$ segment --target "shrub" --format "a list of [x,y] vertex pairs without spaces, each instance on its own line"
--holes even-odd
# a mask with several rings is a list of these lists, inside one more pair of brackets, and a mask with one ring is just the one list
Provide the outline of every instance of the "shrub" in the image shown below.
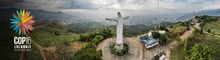
[[186,30],[190,30],[190,26],[188,24]]
[[102,55],[102,50],[97,50],[97,52],[93,44],[91,43],[89,43],[85,46],[87,47],[84,47],[75,54],[73,59],[69,59],[72,60],[103,60],[101,59]]
[[160,26],[160,30],[166,30],[166,26]]
[[211,33],[211,30],[209,29],[206,31],[209,33]]
[[101,35],[98,35],[96,36],[92,39],[92,41],[95,45],[96,44],[103,40],[105,38]]
[[160,37],[160,33],[156,32],[152,32],[152,34],[153,38],[158,39]]
[[164,34],[160,36],[160,44],[162,45],[166,44],[167,40],[166,36]]
[[80,34],[80,41],[88,41],[88,35],[86,34]]
[[115,45],[117,44],[112,44],[114,45],[110,46],[111,53],[117,56],[122,56],[126,54],[127,53],[128,53],[129,48],[127,44],[122,44],[124,45],[122,51],[121,52],[117,52],[115,48]]

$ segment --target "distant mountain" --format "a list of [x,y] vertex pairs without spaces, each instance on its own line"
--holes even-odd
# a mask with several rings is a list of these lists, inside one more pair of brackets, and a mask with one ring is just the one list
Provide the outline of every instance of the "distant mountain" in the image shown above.
[[[95,26],[99,25],[102,26],[102,24],[98,22],[93,21],[88,19],[81,18],[71,15],[60,12],[62,11],[54,12],[46,11],[42,10],[30,9],[26,9],[32,13],[30,14],[34,16],[34,20],[36,21],[35,24],[38,24],[44,22],[58,22],[62,24],[66,25],[74,23],[78,23],[85,24],[91,22],[97,24],[95,25],[88,25],[91,26]],[[1,19],[0,23],[10,23],[10,20],[8,20],[12,17],[12,13],[16,13],[16,10],[20,10],[21,9],[13,8],[9,8],[7,9],[0,9],[0,21]]]
[[[71,15],[64,13],[61,11],[55,12],[45,11],[43,10],[29,9],[27,10],[31,11],[31,15],[34,15],[34,20],[36,20],[35,24],[37,25],[38,23],[47,22],[58,22],[64,25],[73,25],[75,26],[70,26],[74,28],[80,27],[81,29],[85,29],[89,27],[96,27],[96,26],[100,27],[107,24],[105,23],[107,22],[97,22],[94,20],[87,19],[83,17],[80,17]],[[135,25],[139,25],[152,26],[152,25],[164,22],[175,22],[188,20],[192,18],[193,17],[193,13],[191,12],[192,13],[177,14],[173,14],[161,15],[159,19],[157,19],[157,16],[130,16],[129,19],[124,21],[124,25],[130,26]],[[5,9],[0,9],[0,23],[5,23],[10,24],[10,20],[8,20],[12,17],[12,13],[15,13],[16,10],[20,10],[21,9],[12,8],[9,8]],[[212,10],[204,10],[202,13],[206,15],[212,15],[219,16],[220,14],[220,9],[216,9]],[[114,24],[108,24],[111,25],[116,25]],[[103,18],[104,20],[104,17]]]
[[142,25],[149,26],[157,24],[164,22],[177,22],[178,20],[177,21],[176,17],[169,16],[165,17],[164,16],[159,18],[158,20],[157,16],[130,16],[132,17],[128,17],[130,18],[124,22],[126,23],[123,24],[128,25]]
[[220,9],[214,9],[212,10],[207,10],[203,11],[203,14],[213,16],[220,16]]

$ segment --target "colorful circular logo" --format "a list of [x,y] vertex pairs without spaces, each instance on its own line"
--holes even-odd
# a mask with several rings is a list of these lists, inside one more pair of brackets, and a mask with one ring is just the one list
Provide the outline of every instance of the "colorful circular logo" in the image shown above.
[[30,33],[30,31],[31,31],[35,28],[32,27],[35,21],[32,19],[35,18],[31,15],[30,17],[30,12],[26,10],[19,10],[21,11],[16,11],[17,15],[13,13],[13,17],[9,19],[13,22],[10,23],[14,25],[10,26],[11,29],[12,27],[16,34],[17,32],[20,36],[20,34],[24,34],[24,35],[28,33]]

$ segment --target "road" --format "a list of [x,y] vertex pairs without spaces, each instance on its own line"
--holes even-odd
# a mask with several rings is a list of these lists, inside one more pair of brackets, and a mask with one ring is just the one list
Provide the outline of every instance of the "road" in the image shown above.
[[[174,41],[164,46],[160,46],[150,49],[144,51],[146,51],[145,54],[146,55],[145,58],[147,60],[149,60],[153,58],[154,54],[159,53],[163,51],[166,53],[166,57],[168,57],[167,60],[170,60],[170,55],[171,51],[170,53],[169,48],[174,46],[178,44],[178,42],[176,41]],[[183,41],[189,37],[192,33],[194,30],[194,28],[192,27],[190,27],[190,30],[185,32],[181,37],[180,35],[180,39]],[[197,23],[196,25],[198,25]]]

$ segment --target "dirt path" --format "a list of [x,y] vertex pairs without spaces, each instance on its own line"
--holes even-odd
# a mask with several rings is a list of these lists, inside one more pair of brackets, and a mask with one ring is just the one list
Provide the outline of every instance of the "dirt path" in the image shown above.
[[[197,23],[194,27],[198,29],[202,29],[200,27],[200,23]],[[208,33],[207,31],[203,30],[204,33],[211,35],[213,35],[212,33]],[[214,35],[215,36],[219,38],[220,38],[220,36],[218,35]]]
[[184,34],[179,38],[183,41],[191,35],[194,30],[194,28],[190,26],[190,30],[184,33]]
[[[206,32],[208,31],[203,30],[203,32],[207,33],[206,34],[212,35],[214,34],[210,33]],[[219,38],[220,38],[220,36],[218,35],[214,35],[215,36]]]
[[[43,47],[37,43],[33,40],[32,39],[32,43],[40,50],[40,54],[41,53],[44,60],[49,60],[49,58],[46,58],[48,54],[45,52],[44,53],[44,49],[45,51],[55,53],[55,52],[57,48],[55,46],[47,47]],[[34,27],[35,29],[38,28],[43,27],[51,23],[46,23],[46,24]],[[58,56],[55,56],[55,58],[58,58]]]
[[32,41],[32,42],[39,50],[44,60],[46,60],[43,50],[43,47],[38,44],[33,40]]
[[[72,47],[75,49],[71,50],[75,53],[83,47],[83,46],[78,45],[80,44],[74,43],[73,42]],[[88,43],[81,43],[86,45]]]
[[[43,47],[34,41],[33,39],[31,41],[39,50],[44,60],[49,60],[49,58],[45,58],[48,57],[47,55],[49,54],[47,52],[52,52],[52,53],[55,53],[56,50],[57,48],[55,46],[52,46],[52,47]],[[25,51],[22,51],[20,56],[20,60],[24,60]],[[40,26],[37,26],[33,28],[40,28],[40,27],[43,27],[50,23],[48,23]],[[54,55],[55,57],[55,59],[59,57],[57,55]],[[45,51],[47,51],[46,53]],[[25,35],[28,36],[28,35]],[[46,50],[44,51],[44,50]]]
[[[179,38],[183,41],[189,37],[193,32],[195,29],[196,28],[200,28],[199,25],[199,23],[197,23],[193,26],[195,27],[194,29],[191,25],[190,28],[190,30],[184,33],[184,34]],[[170,53],[169,49],[166,49],[165,51],[167,58],[168,56],[167,60],[170,60],[170,55],[171,51]],[[169,44],[167,48],[169,48],[169,46],[172,46],[172,47],[176,45],[177,45],[177,43],[179,42],[175,41],[171,43],[170,44],[170,45]],[[185,48],[186,48],[185,44],[184,47]]]
[[[45,56],[45,52],[43,50],[54,52],[56,51],[56,47],[50,47],[44,48],[38,44],[33,40],[31,42],[38,48],[43,58],[43,60],[47,60],[47,58]],[[21,52],[20,60],[24,60],[24,56],[26,52],[24,51]]]
[[[190,30],[184,33],[180,38],[183,42],[185,40],[193,33],[194,29],[194,28],[190,26]],[[170,53],[171,53],[168,48],[166,51],[165,49],[165,53],[168,54],[165,56],[169,57],[166,59],[170,60]],[[173,44],[171,43],[173,45],[169,45],[173,47],[176,45],[177,45],[178,42],[176,41],[174,41]],[[186,47],[184,44],[184,49]],[[166,47],[169,48],[169,47],[170,46]]]
[[[33,39],[32,42],[39,50],[44,60],[49,60],[49,58],[46,58],[48,54],[47,55],[45,51],[47,51],[47,52],[52,52],[52,53],[55,53],[56,50],[57,48],[55,46],[52,46],[52,47],[43,47],[37,43]],[[58,58],[58,56],[55,56],[55,58]],[[46,50],[44,51],[44,50]],[[46,55],[45,54],[46,54]]]
[[[52,53],[55,53],[56,50],[57,48],[55,46],[51,46],[51,47],[43,47],[37,43],[32,39],[32,42],[39,50],[44,60],[49,60],[49,58],[47,56],[49,54],[47,52],[52,52]],[[50,24],[50,23],[46,23],[46,24],[39,26],[34,27],[36,29],[37,28],[43,27],[46,26],[47,24]],[[55,55],[55,58],[58,58],[58,56]],[[47,51],[46,53],[45,51]],[[45,51],[44,51],[45,50]]]

